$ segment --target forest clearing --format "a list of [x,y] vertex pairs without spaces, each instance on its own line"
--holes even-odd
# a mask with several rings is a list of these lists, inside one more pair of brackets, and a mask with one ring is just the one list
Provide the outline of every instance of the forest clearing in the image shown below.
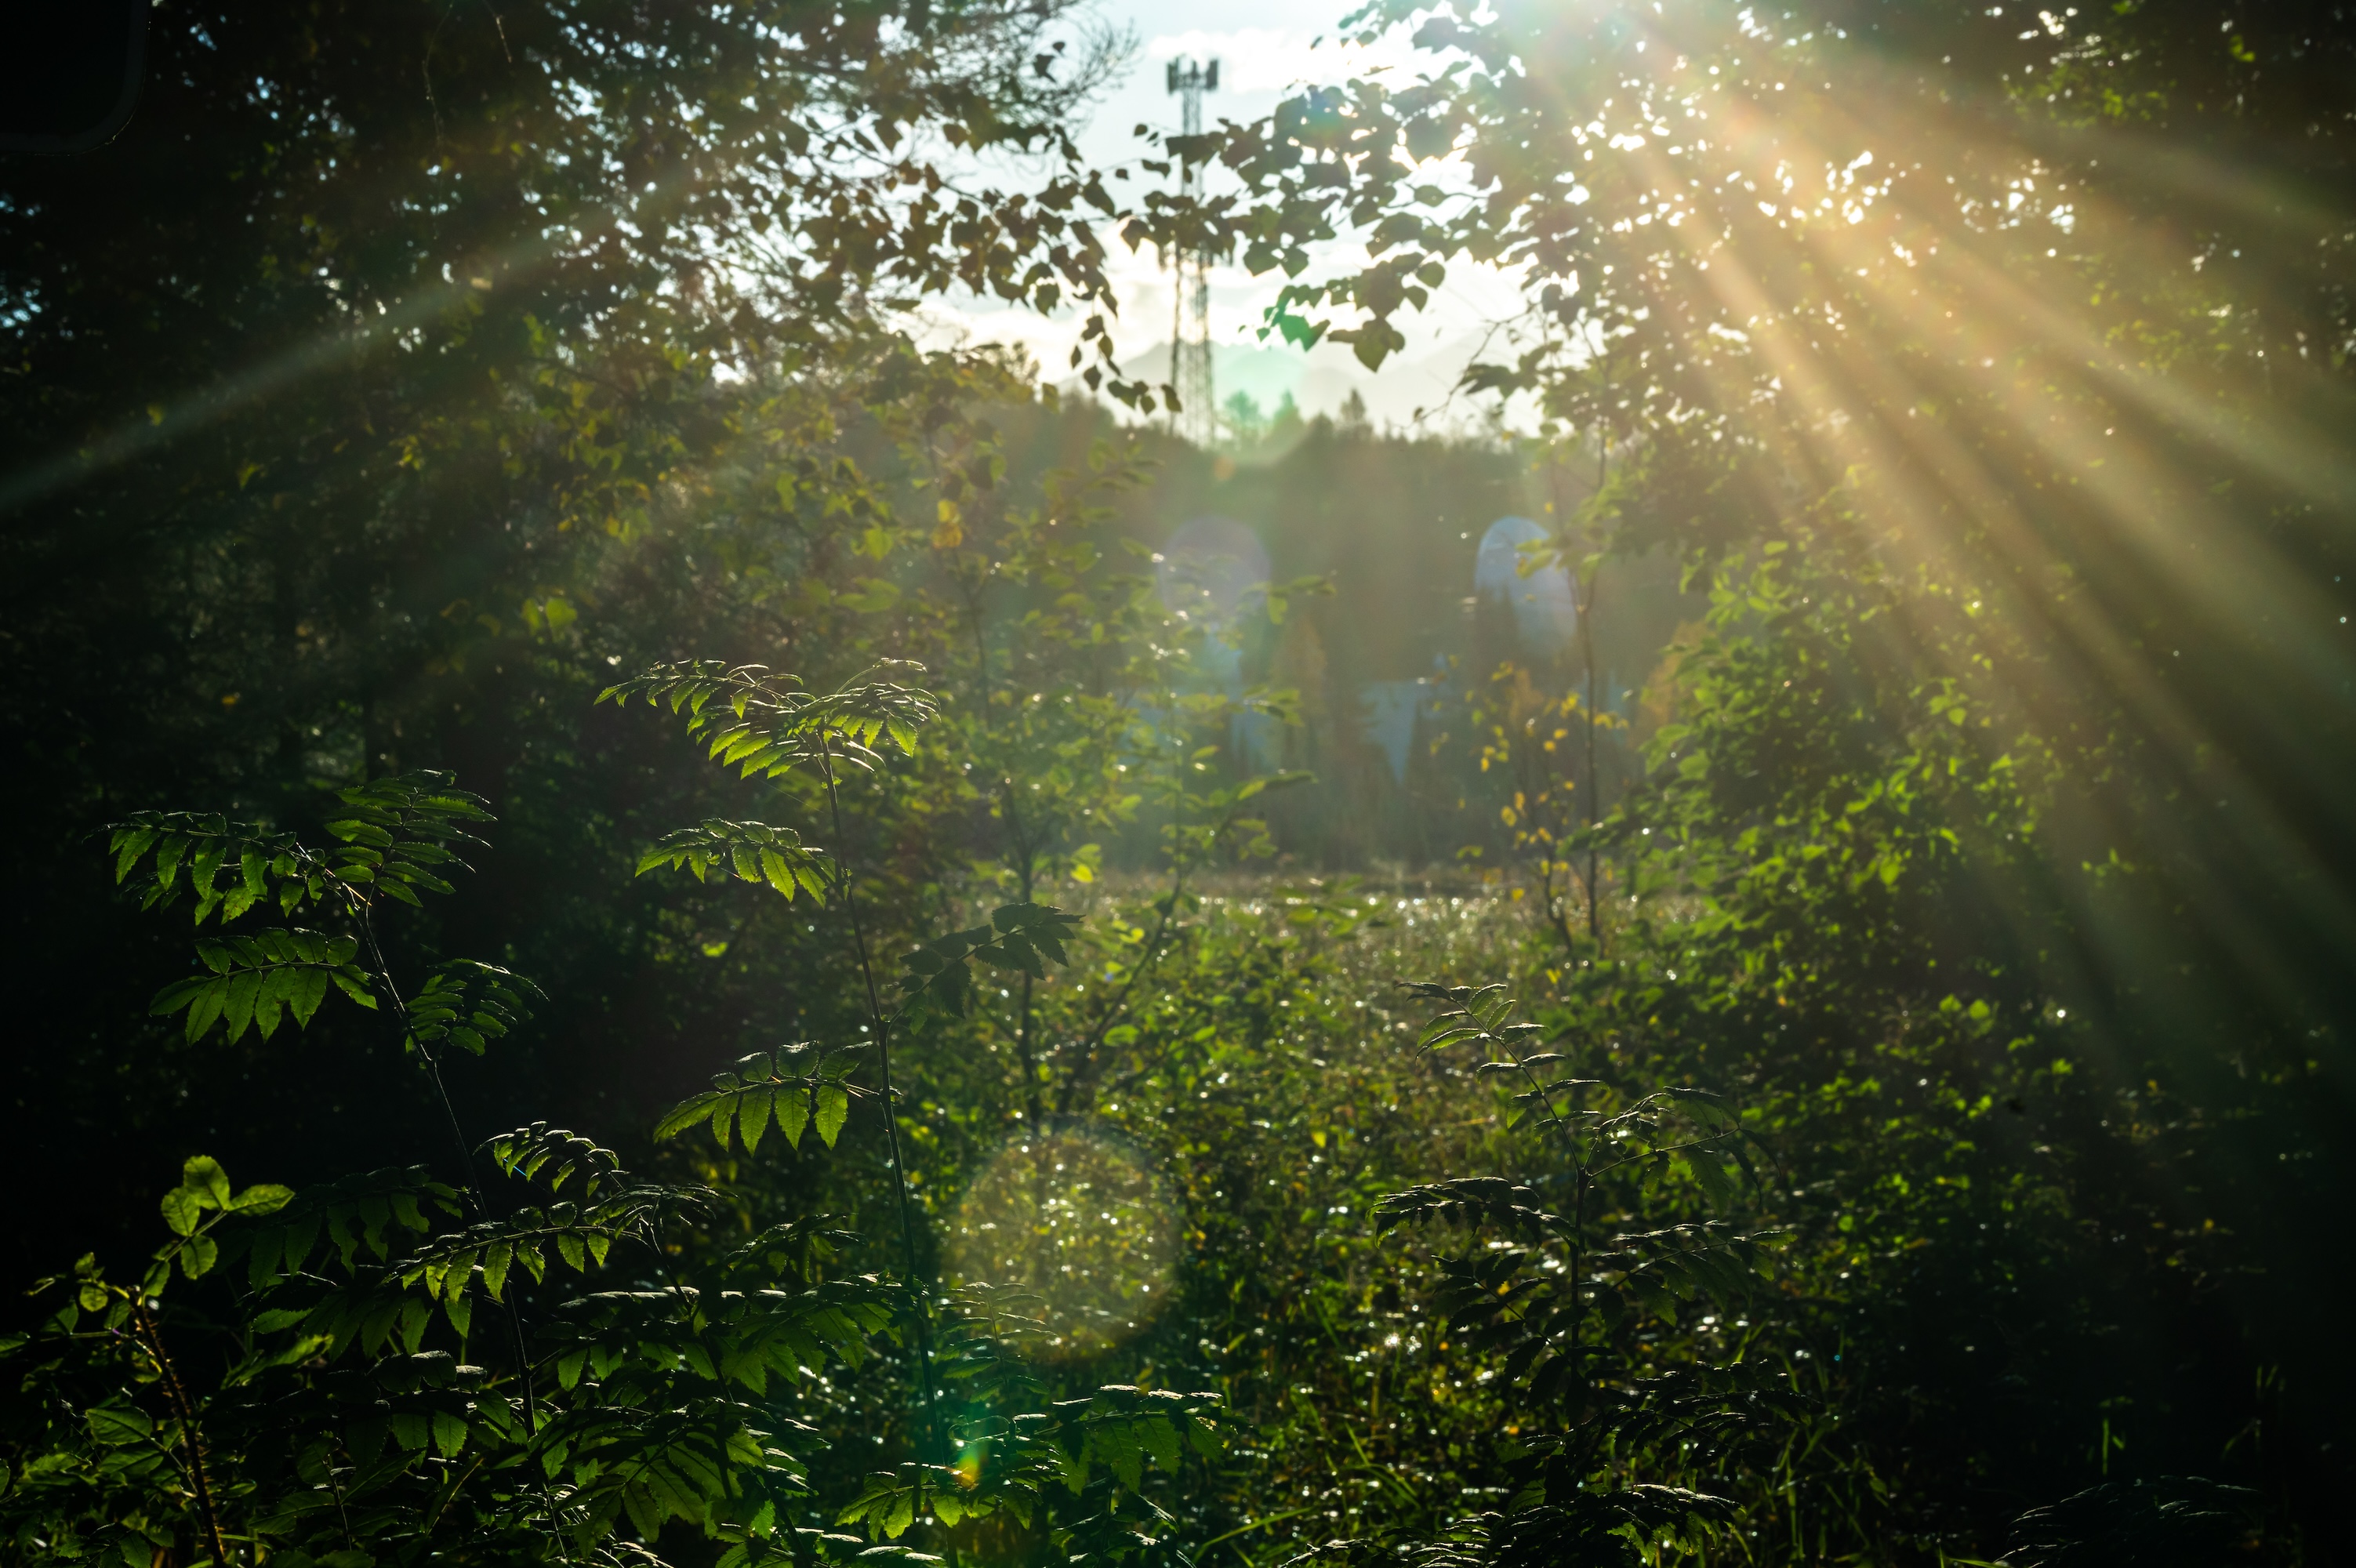
[[118,1568],[810,1567],[1574,1568],[1694,1563],[2212,1567],[2356,1562],[2351,1254],[2329,1229],[2356,1189],[2356,23],[2340,5],[1537,0],[1158,9],[1132,0],[155,4],[133,9],[136,94],[80,152],[0,136],[0,490],[10,1228],[0,1339],[0,1563]]

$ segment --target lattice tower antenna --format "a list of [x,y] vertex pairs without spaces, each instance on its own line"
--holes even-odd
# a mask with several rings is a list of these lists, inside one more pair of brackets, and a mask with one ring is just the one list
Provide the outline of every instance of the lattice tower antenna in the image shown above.
[[[1209,328],[1208,253],[1200,247],[1180,250],[1175,258],[1175,298],[1170,382],[1178,394],[1179,408],[1172,413],[1172,430],[1201,447],[1213,444],[1217,429]],[[1201,63],[1183,58],[1168,62],[1167,91],[1181,97],[1183,133],[1189,137],[1202,134],[1204,95],[1218,87],[1219,63],[1215,59]],[[1182,196],[1199,199],[1203,188],[1202,166],[1195,162],[1183,161]]]

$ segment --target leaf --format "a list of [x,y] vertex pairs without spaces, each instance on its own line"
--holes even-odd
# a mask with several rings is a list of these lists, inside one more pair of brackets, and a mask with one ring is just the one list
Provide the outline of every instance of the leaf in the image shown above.
[[275,1212],[293,1201],[295,1195],[292,1189],[273,1184],[254,1184],[223,1206],[230,1211],[258,1217]]
[[792,1148],[797,1149],[810,1114],[810,1097],[808,1090],[799,1086],[789,1086],[777,1091],[774,1102],[774,1112],[779,1130]]
[[184,1164],[182,1186],[185,1189],[199,1195],[198,1200],[201,1207],[225,1208],[230,1206],[231,1187],[225,1172],[217,1161],[209,1156],[199,1155],[188,1158]]
[[499,1301],[505,1279],[514,1256],[513,1245],[506,1240],[494,1243],[485,1251],[482,1266],[484,1288],[493,1301]]
[[1103,1423],[1091,1430],[1090,1448],[1108,1465],[1124,1486],[1134,1491],[1141,1484],[1144,1453],[1130,1421],[1116,1421]]
[[218,1260],[219,1246],[209,1235],[197,1235],[188,1239],[179,1251],[179,1260],[186,1277],[193,1281],[209,1273]]
[[267,1230],[255,1237],[249,1253],[249,1286],[260,1291],[276,1278],[284,1232],[281,1230]]
[[1731,1205],[1737,1197],[1737,1188],[1715,1152],[1708,1149],[1698,1149],[1691,1152],[1686,1163],[1713,1204],[1722,1208]]
[[154,1436],[154,1422],[144,1412],[130,1407],[95,1407],[87,1412],[86,1419],[94,1439],[106,1445],[120,1445],[148,1441]]
[[162,830],[160,826],[152,824],[134,827],[117,827],[112,835],[112,845],[118,853],[115,879],[118,885],[124,880],[133,867],[155,842]]
[[1139,1434],[1141,1444],[1162,1468],[1173,1472],[1177,1469],[1180,1456],[1180,1442],[1175,1427],[1166,1417],[1158,1416],[1139,1423]]
[[160,991],[151,1003],[150,1015],[155,1016],[166,1015],[192,1005],[198,996],[215,982],[198,975],[175,983]]
[[770,1117],[776,1090],[766,1088],[755,1088],[742,1096],[738,1115],[738,1133],[748,1154],[755,1153]]
[[402,1305],[400,1316],[400,1331],[402,1343],[408,1353],[414,1355],[421,1346],[425,1333],[430,1326],[433,1314],[432,1303],[412,1297]]
[[312,967],[296,972],[290,977],[294,983],[288,998],[288,1005],[299,1027],[306,1027],[324,998],[329,983],[328,972],[323,968]]
[[815,1122],[819,1137],[830,1150],[848,1117],[850,1102],[848,1092],[838,1084],[822,1084],[816,1091]]
[[170,1189],[163,1195],[160,1206],[165,1223],[175,1234],[185,1237],[192,1233],[200,1220],[204,1206],[198,1201],[198,1195],[185,1187]]
[[321,1221],[318,1214],[315,1210],[287,1224],[282,1231],[284,1266],[291,1272],[304,1266],[316,1242]]
[[653,1135],[659,1140],[673,1137],[710,1119],[727,1097],[715,1091],[699,1094],[678,1105],[659,1122]]

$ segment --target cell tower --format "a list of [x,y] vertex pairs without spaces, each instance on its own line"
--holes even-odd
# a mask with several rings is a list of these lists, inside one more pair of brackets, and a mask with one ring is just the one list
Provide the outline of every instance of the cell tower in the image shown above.
[[[1173,413],[1173,431],[1199,446],[1208,446],[1215,437],[1216,421],[1208,317],[1208,253],[1199,247],[1180,250],[1175,258],[1175,299],[1170,381],[1179,396],[1180,409]],[[1189,137],[1201,134],[1203,127],[1203,95],[1218,87],[1219,63],[1215,59],[1202,64],[1183,57],[1168,62],[1167,91],[1181,97],[1183,133]],[[1203,188],[1200,164],[1184,162],[1181,195],[1199,199]]]

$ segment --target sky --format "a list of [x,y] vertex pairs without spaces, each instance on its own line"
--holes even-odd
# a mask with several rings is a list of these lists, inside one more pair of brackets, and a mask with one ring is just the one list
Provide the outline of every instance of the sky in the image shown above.
[[[1090,161],[1108,167],[1151,153],[1132,134],[1140,123],[1165,132],[1178,129],[1181,104],[1166,90],[1165,67],[1173,57],[1220,60],[1221,88],[1205,100],[1205,124],[1263,117],[1298,84],[1335,82],[1371,69],[1411,67],[1412,52],[1402,43],[1370,51],[1342,48],[1332,36],[1354,0],[1193,0],[1183,5],[1146,0],[1099,0],[1089,19],[1132,34],[1137,44],[1124,74],[1098,104],[1076,139]],[[1401,319],[1409,346],[1377,375],[1365,371],[1344,348],[1328,345],[1306,355],[1256,336],[1283,279],[1281,273],[1255,278],[1233,263],[1213,269],[1210,317],[1219,398],[1242,390],[1269,410],[1288,392],[1305,413],[1333,413],[1356,390],[1377,422],[1408,425],[1427,410],[1425,424],[1472,424],[1477,413],[1449,392],[1486,324],[1514,310],[1511,285],[1494,274],[1458,268],[1421,319]],[[1051,374],[1066,366],[1079,328],[1074,314],[1052,319],[955,300],[937,302],[926,312],[939,337],[1022,342]],[[1116,244],[1113,269],[1122,310],[1118,337],[1125,360],[1167,351],[1174,300],[1171,277],[1150,249],[1133,256]]]

